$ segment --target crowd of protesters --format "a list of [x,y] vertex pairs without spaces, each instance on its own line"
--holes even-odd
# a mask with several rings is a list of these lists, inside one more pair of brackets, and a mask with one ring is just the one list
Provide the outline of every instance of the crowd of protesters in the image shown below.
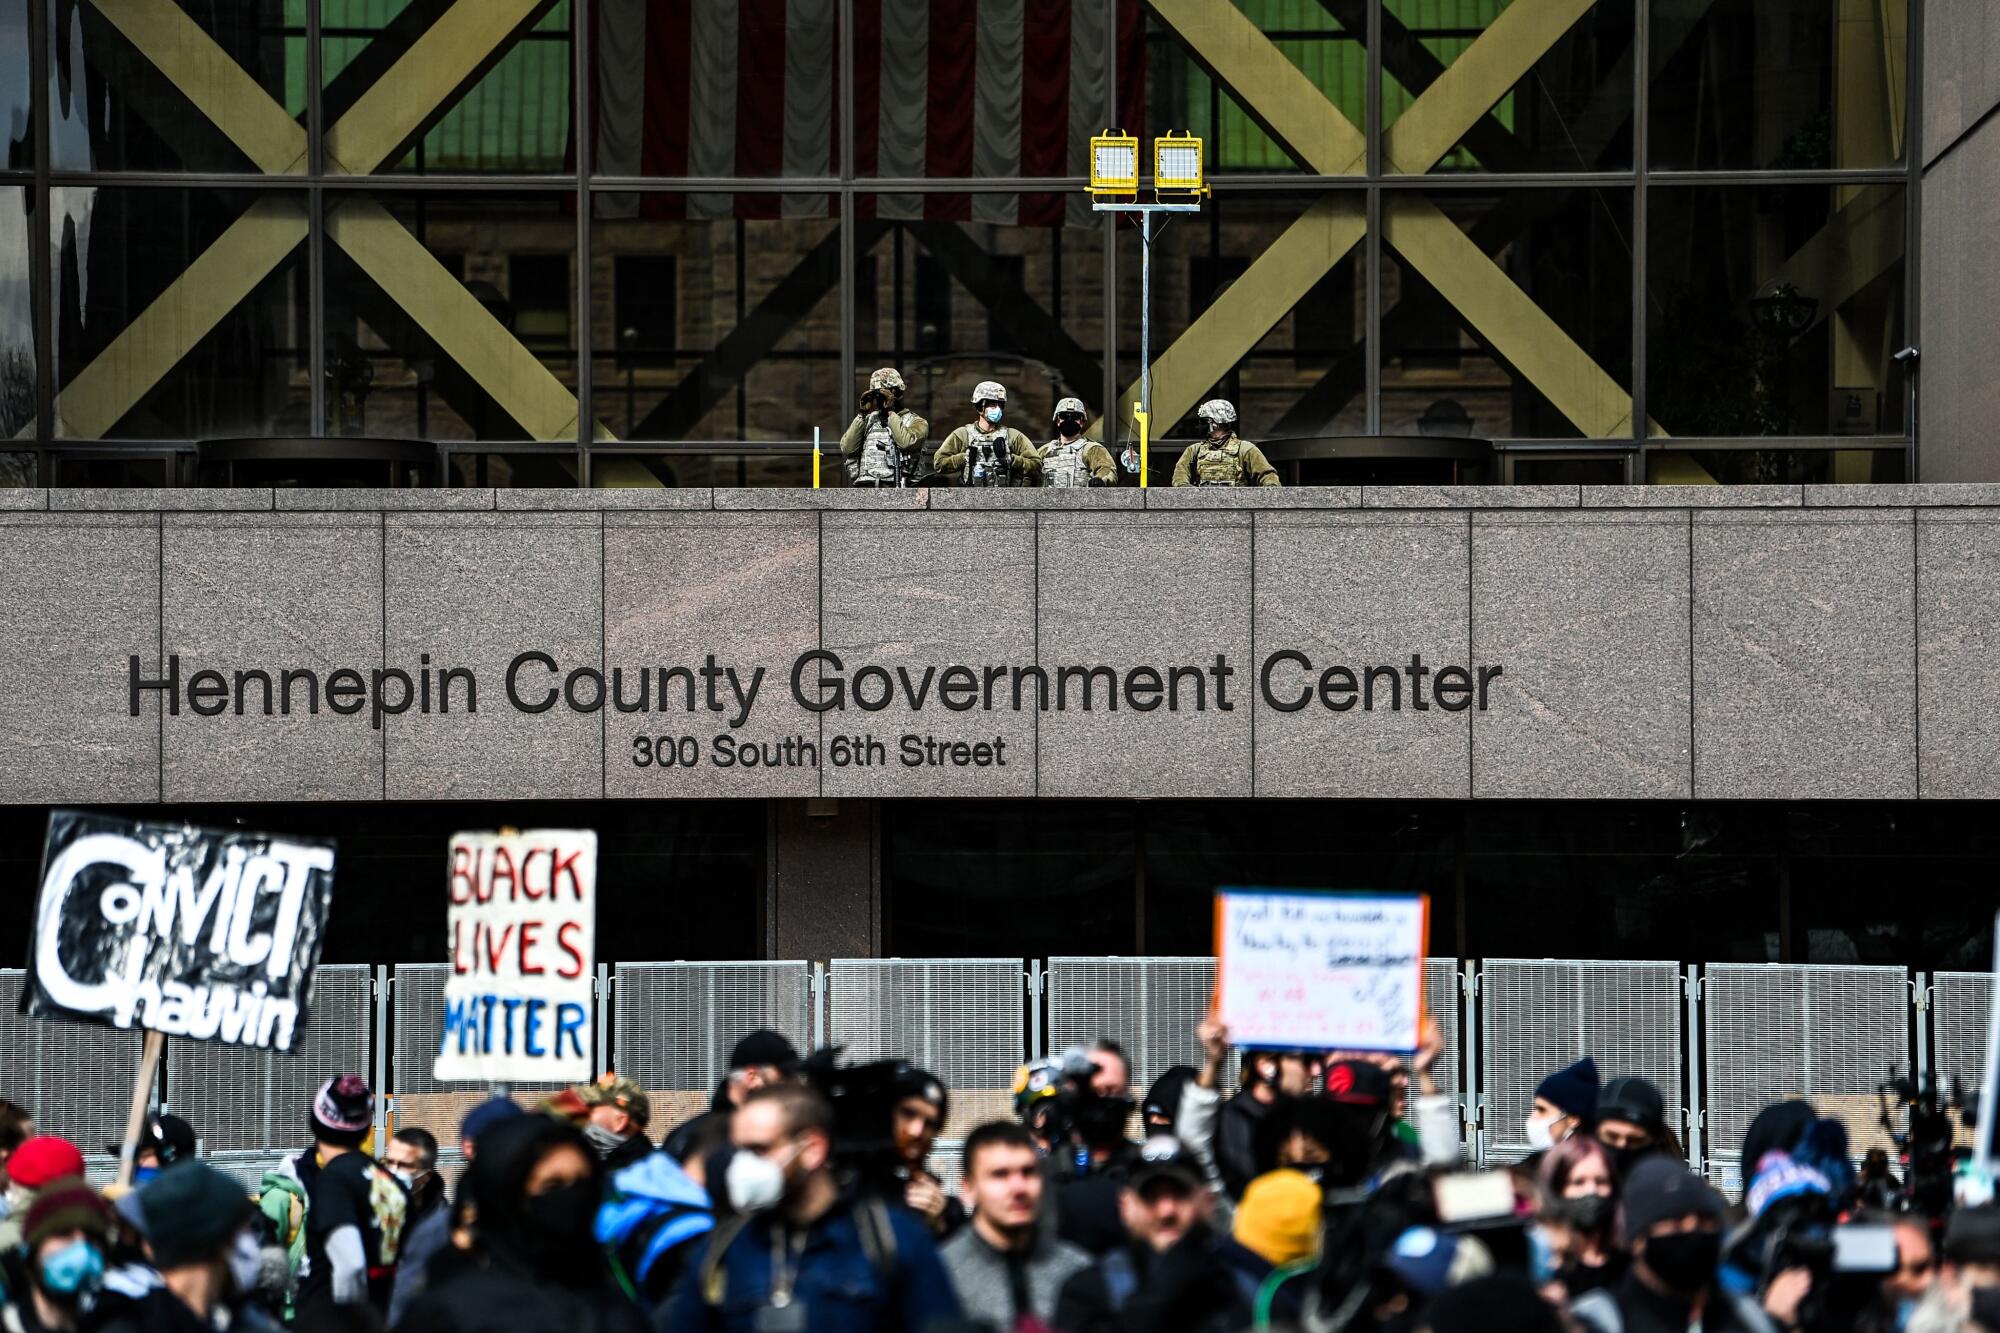
[[477,1105],[456,1129],[465,1168],[448,1191],[435,1134],[407,1125],[377,1145],[375,1095],[358,1075],[329,1077],[304,1112],[307,1145],[263,1174],[257,1190],[199,1158],[196,1128],[167,1114],[147,1119],[130,1185],[92,1188],[78,1145],[36,1132],[30,1110],[0,1100],[0,1327],[9,1333],[371,1330],[814,1333],[985,1329],[1003,1333],[1201,1333],[1261,1329],[1460,1333],[1779,1333],[1789,1331],[2000,1333],[2000,1207],[1948,1157],[1895,1170],[1877,1153],[1855,1171],[1846,1126],[1802,1100],[1778,1101],[1757,1117],[1742,1145],[1743,1198],[1734,1204],[1686,1166],[1660,1091],[1641,1077],[1603,1077],[1591,1058],[1548,1073],[1519,1114],[1529,1156],[1505,1167],[1473,1171],[1462,1160],[1457,1105],[1431,1077],[1442,1044],[1433,1029],[1409,1062],[1373,1054],[1258,1050],[1234,1060],[1226,1029],[1201,1026],[1202,1064],[1170,1070],[1136,1096],[1126,1055],[1111,1039],[1017,1071],[1012,1118],[971,1126],[957,1151],[958,1187],[947,1190],[932,1159],[951,1107],[942,1081],[900,1060],[841,1066],[834,1051],[804,1060],[779,1033],[744,1036],[708,1111],[677,1127],[655,1126],[645,1090],[615,1074],[527,1106],[499,1096]]

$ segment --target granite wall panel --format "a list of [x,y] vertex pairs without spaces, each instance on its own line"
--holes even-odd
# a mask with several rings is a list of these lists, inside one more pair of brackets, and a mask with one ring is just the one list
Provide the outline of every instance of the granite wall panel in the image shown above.
[[129,659],[136,654],[145,679],[160,678],[160,516],[155,513],[0,513],[0,802],[152,802],[160,797],[160,729],[163,706],[159,691],[143,691],[136,717],[129,711]]
[[1695,796],[1706,799],[1905,798],[1916,795],[1914,567],[1915,526],[1909,509],[1855,509],[1790,512],[1708,511],[1693,514]]
[[1508,798],[1686,798],[1691,791],[1689,679],[1690,532],[1687,514],[1673,511],[1580,512],[1496,511],[1472,517],[1473,658],[1504,667],[1492,683],[1488,710],[1471,713],[1474,796]]
[[[1036,513],[991,510],[917,514],[840,512],[822,518],[822,647],[839,658],[804,673],[801,682],[813,700],[830,703],[837,697],[819,685],[822,676],[845,682],[838,696],[843,706],[818,713],[822,750],[822,792],[829,796],[1033,796],[1035,789],[1037,712],[1013,709],[1008,678],[995,679],[989,694],[987,666],[1007,670],[1036,661]],[[837,764],[836,742],[844,756],[854,738],[862,738],[857,763]]]
[[[462,688],[448,690],[452,712],[408,713],[386,719],[386,795],[393,799],[579,798],[603,795],[603,717],[567,706],[560,695],[580,667],[602,673],[605,628],[601,603],[604,531],[598,514],[401,513],[386,518],[386,658],[395,664],[472,669],[477,683],[476,711],[466,712]],[[543,653],[554,663],[523,662],[515,690],[530,706],[552,701],[545,711],[523,712],[508,701],[509,665],[528,651]],[[574,686],[578,702],[592,698],[587,676]]]
[[[370,800],[382,797],[384,738],[369,710],[340,716],[319,693],[327,677],[342,668],[365,673],[383,666],[383,517],[374,513],[267,513],[171,515],[164,518],[162,590],[166,651],[179,656],[183,683],[202,670],[216,670],[231,686],[229,698],[204,704],[222,711],[200,716],[187,704],[164,720],[162,782],[167,801],[282,800]],[[290,680],[286,671],[311,672]]]
[[[1092,707],[1082,708],[1086,682],[1072,678],[1063,708],[1052,707],[1040,717],[1039,796],[1240,796],[1252,792],[1254,668],[1250,665],[1253,576],[1251,515],[1225,512],[1153,513],[1138,514],[1042,514],[1039,523],[1037,659],[1049,676],[1053,703],[1058,703],[1060,668],[1111,667],[1120,674],[1121,688],[1135,669],[1148,668],[1165,681],[1173,667],[1196,667],[1200,678],[1181,677],[1176,712],[1165,695],[1144,691],[1152,710],[1108,709],[1103,677],[1091,679]],[[1213,672],[1219,654],[1235,674],[1219,678]]]
[[[1311,666],[1290,659],[1272,665],[1271,697],[1295,708],[1271,707],[1258,691],[1255,763],[1258,795],[1294,797],[1464,797],[1468,794],[1470,712],[1430,706],[1435,681],[1426,681],[1424,710],[1405,691],[1413,655],[1427,672],[1468,665],[1467,515],[1414,509],[1406,512],[1267,512],[1256,515],[1255,672],[1276,652],[1299,652]],[[1387,677],[1377,679],[1385,694],[1373,708],[1341,689],[1345,678],[1328,671],[1377,665],[1404,668],[1394,685],[1396,708],[1387,707]],[[1324,698],[1319,690],[1324,677],[1333,688]]]
[[[612,797],[811,796],[819,793],[819,771],[802,760],[798,738],[818,739],[818,718],[793,702],[787,675],[794,656],[819,640],[819,517],[809,513],[782,512],[610,513],[605,515],[606,658],[615,705],[605,712],[604,785]],[[712,654],[719,675],[704,675]],[[692,752],[699,758],[692,767],[680,761]]]
[[2000,792],[2000,646],[2000,508],[1920,511],[1917,526],[1916,604],[1917,612],[1920,796],[1951,799],[1994,799]]

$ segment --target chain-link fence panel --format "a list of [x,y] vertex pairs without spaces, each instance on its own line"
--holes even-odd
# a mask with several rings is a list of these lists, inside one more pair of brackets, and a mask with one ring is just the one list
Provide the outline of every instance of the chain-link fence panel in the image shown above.
[[1895,967],[1764,964],[1711,964],[1703,967],[1702,1038],[1709,1173],[1729,1193],[1742,1189],[1742,1143],[1753,1117],[1770,1104],[1794,1098],[1809,1099],[1819,1114],[1844,1120],[1856,1159],[1873,1146],[1896,1151],[1880,1127],[1876,1088],[1893,1068],[1906,1075],[1911,1067],[1910,1022],[1912,1009],[1907,973]]
[[1996,1072],[1987,1068],[1989,1029],[1996,991],[1996,975],[1988,972],[1939,972],[1934,976],[1931,1000],[1934,1039],[1932,1064],[1940,1093],[1948,1096],[1955,1082],[1961,1085],[1969,1104]]
[[1202,1055],[1194,1030],[1209,1010],[1214,989],[1215,959],[1208,957],[1050,957],[1047,963],[1048,1049],[1053,1056],[1072,1045],[1087,1046],[1104,1037],[1118,1042],[1128,1059],[1133,1097],[1142,1098],[1153,1080],[1175,1065],[1201,1065]]
[[613,977],[613,1068],[642,1085],[651,1100],[650,1134],[657,1140],[670,1128],[706,1110],[728,1071],[730,1054],[737,1039],[762,1027],[782,1033],[802,1052],[810,1048],[812,983],[809,964],[803,962],[619,963]]
[[[441,1161],[455,1167],[458,1160],[459,1127],[465,1113],[490,1096],[489,1088],[475,1084],[441,1082],[432,1077],[433,1064],[443,1039],[444,987],[449,974],[449,964],[399,964],[393,969],[391,991],[392,1029],[389,1087],[393,1098],[393,1128],[420,1127],[430,1130],[441,1144]],[[565,1085],[558,1083],[514,1083],[508,1089],[517,1102],[529,1107]]]
[[1011,1118],[1011,1078],[1027,1054],[1024,965],[1015,959],[910,960],[833,960],[828,976],[829,1042],[845,1047],[845,1063],[900,1056],[943,1080],[950,1092],[949,1116],[940,1138],[955,1141],[986,1120]]
[[[143,1046],[143,1035],[90,1023],[27,1018],[18,1011],[27,979],[23,969],[0,970],[0,1096],[32,1112],[38,1132],[68,1139],[90,1154],[122,1140]],[[170,1053],[183,1044],[169,1043]]]
[[193,1125],[204,1154],[244,1151],[272,1152],[295,1151],[308,1139],[308,1116],[316,1088],[328,1078],[350,1072],[372,1080],[373,973],[366,965],[321,965],[315,972],[313,1005],[293,1053],[262,1052],[214,1042],[169,1042],[165,1105]]
[[1616,962],[1488,959],[1481,968],[1479,1082],[1488,1161],[1517,1161],[1529,1153],[1523,1125],[1532,1107],[1534,1090],[1544,1076],[1590,1054],[1604,1081],[1623,1076],[1644,1077],[1660,1089],[1671,1128],[1683,1132],[1683,987],[1677,965],[1670,962]]

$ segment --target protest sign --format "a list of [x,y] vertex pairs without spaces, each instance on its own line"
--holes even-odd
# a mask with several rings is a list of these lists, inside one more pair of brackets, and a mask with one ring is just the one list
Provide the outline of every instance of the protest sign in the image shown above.
[[125,820],[75,811],[56,811],[50,817],[24,1008],[31,1016],[65,1018],[262,1049],[289,1051],[304,1027],[332,895],[335,852],[331,842]]
[[1378,895],[1228,888],[1218,891],[1216,903],[1218,1014],[1240,1046],[1288,1049],[1412,1052],[1419,1044],[1429,900],[1423,895]]
[[452,969],[444,990],[445,1015],[434,1075],[440,1081],[530,1082],[587,1080],[594,1074],[592,1033],[597,835],[592,831],[544,830],[457,834],[450,843],[448,882],[448,939]]

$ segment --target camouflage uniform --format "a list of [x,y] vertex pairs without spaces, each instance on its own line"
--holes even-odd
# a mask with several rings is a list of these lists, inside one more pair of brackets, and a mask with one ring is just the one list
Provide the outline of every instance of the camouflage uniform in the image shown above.
[[[900,457],[905,482],[930,471],[930,454],[922,448],[928,433],[928,422],[913,412],[893,406],[858,413],[839,441],[849,485],[895,486],[900,483],[893,459]],[[870,392],[899,395],[904,386],[900,375],[892,368],[882,368],[870,375]]]
[[[1042,453],[1017,429],[983,421],[959,427],[950,434],[936,451],[933,464],[941,480],[963,486],[1039,485],[1042,479]],[[1005,388],[994,382],[981,382],[973,391],[972,402],[1005,401]]]
[[[1081,435],[1070,441],[1064,441],[1059,434],[1039,450],[1043,472],[1042,485],[1050,487],[1077,487],[1115,484],[1115,465],[1111,455],[1104,445]],[[1056,405],[1055,416],[1059,420],[1066,411],[1080,417],[1087,416],[1082,402],[1075,398],[1065,398]]]
[[1217,399],[1204,403],[1196,415],[1209,427],[1212,435],[1189,446],[1177,462],[1172,477],[1172,485],[1233,486],[1281,484],[1276,471],[1256,446],[1237,437],[1232,430],[1224,439],[1214,439],[1212,433],[1215,424],[1226,424],[1233,427],[1237,419],[1235,409],[1227,401]]

